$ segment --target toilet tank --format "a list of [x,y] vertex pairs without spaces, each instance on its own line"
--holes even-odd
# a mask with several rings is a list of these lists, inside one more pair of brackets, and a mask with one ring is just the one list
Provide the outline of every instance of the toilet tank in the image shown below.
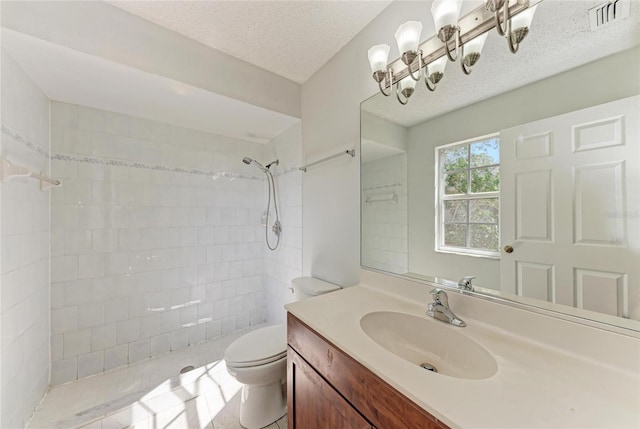
[[299,301],[319,295],[335,291],[341,289],[341,286],[319,279],[311,277],[299,277],[292,280],[293,302]]

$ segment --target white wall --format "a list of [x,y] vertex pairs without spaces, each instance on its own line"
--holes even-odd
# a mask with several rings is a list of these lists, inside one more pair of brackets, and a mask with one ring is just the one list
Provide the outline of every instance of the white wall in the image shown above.
[[[370,78],[371,72],[367,59],[367,50],[374,44],[390,42],[396,29],[409,19],[424,16],[425,33],[431,27],[422,2],[394,2],[366,27],[302,86],[303,156],[306,161],[311,161],[347,148],[358,147],[360,139],[360,102],[377,92],[377,84]],[[355,159],[345,156],[310,169],[303,178],[303,272],[345,286],[356,284],[359,279],[360,255],[360,211],[359,152]]]
[[[434,185],[435,147],[499,131],[503,129],[626,97],[640,93],[640,48],[635,48],[517,89],[438,117],[409,128],[408,170],[409,174],[409,270],[416,273],[456,280],[465,275],[473,275],[478,278],[473,283],[486,288],[500,289],[500,260],[448,254],[435,252]],[[607,82],[602,85],[593,84],[596,82]]]
[[[0,239],[2,250],[0,265],[0,322],[2,327],[0,341],[0,428],[22,428],[40,401],[49,384],[49,289],[50,191],[40,191],[38,181],[31,179],[19,179],[1,184],[1,222]],[[36,171],[49,172],[49,101],[8,54],[2,49],[2,113],[1,154],[17,165],[26,166]]]
[[[278,158],[280,162],[278,167],[273,168],[278,197],[279,211],[283,230],[280,244],[274,252],[264,247],[264,267],[268,314],[267,321],[271,324],[286,322],[286,311],[283,306],[290,302],[293,297],[290,288],[292,279],[302,274],[302,172],[298,169],[301,157],[301,124],[298,123],[271,141],[266,148],[265,162],[270,162]],[[270,234],[270,240],[272,247],[275,242],[274,236]],[[261,239],[264,239],[264,233],[261,233]]]
[[53,175],[64,178],[64,186],[52,192],[52,282],[51,286],[52,338],[52,384],[57,384],[158,355],[225,334],[266,320],[265,293],[262,286],[263,256],[260,220],[262,210],[264,174],[241,161],[244,156],[262,159],[265,149],[263,145],[223,137],[90,108],[54,102],[52,106]]

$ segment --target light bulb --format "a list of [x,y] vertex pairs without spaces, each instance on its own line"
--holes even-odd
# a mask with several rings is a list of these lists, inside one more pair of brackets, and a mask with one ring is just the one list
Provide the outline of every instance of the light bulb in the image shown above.
[[529,28],[531,24],[537,5],[535,5],[516,15],[511,18],[511,25],[512,31],[516,30],[520,28]]
[[466,43],[465,43],[464,47],[465,55],[475,53],[480,54],[482,50],[488,35],[488,32],[485,33],[478,36]]
[[399,81],[400,90],[403,91],[406,89],[411,89],[411,93],[415,89],[416,83],[416,81],[409,76],[406,77]]
[[446,56],[443,56],[429,64],[428,67],[429,75],[436,73],[444,74],[444,71],[448,61]]
[[376,45],[369,49],[368,53],[368,57],[373,74],[378,71],[385,71],[387,66],[388,59],[390,48],[390,46],[385,44],[380,45]]
[[401,54],[408,52],[413,52],[417,51],[422,29],[422,23],[417,21],[408,21],[400,26],[396,32],[395,36],[400,53]]
[[458,18],[459,17],[462,5],[462,0],[435,0],[432,4],[431,11],[434,20],[435,26],[437,32],[444,27],[449,26],[457,26]]

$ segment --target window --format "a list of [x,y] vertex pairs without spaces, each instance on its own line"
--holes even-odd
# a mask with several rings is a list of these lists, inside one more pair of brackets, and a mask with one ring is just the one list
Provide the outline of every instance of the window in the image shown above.
[[437,181],[436,250],[476,256],[499,257],[499,148],[499,136],[495,134],[436,148]]

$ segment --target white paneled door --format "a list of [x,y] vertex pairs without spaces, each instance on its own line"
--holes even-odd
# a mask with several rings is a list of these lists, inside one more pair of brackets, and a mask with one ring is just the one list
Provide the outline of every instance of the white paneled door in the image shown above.
[[636,96],[519,126],[501,131],[501,244],[503,248],[501,258],[501,285],[504,292],[628,318],[640,319],[640,178],[639,97]]

